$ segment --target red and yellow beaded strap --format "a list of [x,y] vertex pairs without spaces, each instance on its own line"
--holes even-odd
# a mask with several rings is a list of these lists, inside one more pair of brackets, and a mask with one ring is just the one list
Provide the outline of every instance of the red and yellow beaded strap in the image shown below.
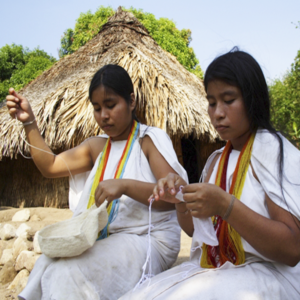
[[[222,266],[227,261],[237,265],[243,264],[245,261],[245,255],[240,235],[224,220],[219,216],[213,216],[212,219],[216,233],[219,242],[219,246],[211,246],[203,244],[202,248],[201,267],[206,268],[214,268]],[[233,176],[232,182],[229,193],[233,195],[238,199],[241,197],[246,177],[250,162],[255,133],[253,133],[248,139],[243,148],[239,156]],[[215,184],[226,191],[226,178],[228,162],[232,147],[230,141],[228,141],[220,159],[216,177]]]

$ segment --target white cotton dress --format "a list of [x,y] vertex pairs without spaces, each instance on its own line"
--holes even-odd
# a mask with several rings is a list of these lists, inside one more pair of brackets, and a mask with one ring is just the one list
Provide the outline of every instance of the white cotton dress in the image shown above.
[[[120,298],[120,300],[153,300],[203,300],[271,300],[300,299],[300,262],[294,267],[289,267],[266,258],[256,251],[252,246],[242,239],[243,246],[246,254],[246,263],[237,267],[228,262],[218,269],[205,269],[200,267],[201,251],[201,233],[197,232],[199,219],[193,218],[195,229],[192,242],[190,261],[162,273],[147,281]],[[256,135],[253,147],[251,162],[255,172],[259,178],[259,182],[254,178],[251,166],[247,174],[241,198],[242,202],[253,210],[270,219],[265,200],[265,192],[278,205],[294,214],[300,220],[300,170],[300,152],[284,138],[285,161],[284,174],[288,174],[288,180],[283,179],[283,189],[285,197],[284,202],[278,180],[278,143],[274,136],[264,130],[259,130]],[[229,189],[240,151],[233,150],[229,158],[227,173],[227,191]],[[204,176],[216,154],[221,153],[223,149],[219,149],[210,157],[204,170]],[[214,184],[216,175],[219,158],[215,166],[209,182]],[[289,208],[285,205],[285,200],[288,204]]]
[[[94,246],[77,257],[61,259],[51,259],[43,255],[38,259],[33,270],[30,275],[27,285],[20,295],[18,299],[35,300],[82,300],[86,299],[93,300],[112,300],[117,299],[135,286],[141,278],[143,266],[146,260],[148,247],[149,209],[148,207],[124,195],[120,199],[118,215],[109,228],[111,234],[108,238],[97,241]],[[152,274],[157,274],[171,267],[177,257],[180,246],[180,230],[175,211],[159,211],[152,209],[151,215],[153,227],[151,231],[151,262]],[[170,139],[165,132],[157,128],[140,125],[139,137],[149,135],[158,150],[175,171],[187,180],[186,172],[179,163]],[[140,146],[138,138],[134,144],[123,178],[155,183],[156,181],[149,164]],[[103,180],[113,178],[120,158],[127,141],[112,142],[110,155]],[[94,167],[87,180],[83,191],[77,190],[81,195],[80,199],[75,211],[74,217],[86,210],[92,183],[97,168]],[[98,158],[94,165],[98,166]]]

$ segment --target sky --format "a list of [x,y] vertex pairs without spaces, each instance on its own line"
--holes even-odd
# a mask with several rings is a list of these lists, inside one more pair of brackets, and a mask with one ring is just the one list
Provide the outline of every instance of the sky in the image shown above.
[[166,17],[174,21],[178,29],[190,29],[192,33],[192,41],[190,45],[194,50],[201,68],[205,71],[210,62],[217,56],[226,52],[236,46],[254,56],[261,66],[266,78],[269,83],[278,78],[282,78],[290,68],[300,48],[300,28],[296,30],[296,26],[300,20],[300,0],[225,0],[143,0],[97,0],[0,0],[0,48],[13,43],[27,47],[32,50],[37,47],[58,58],[58,50],[60,46],[60,40],[65,30],[69,28],[74,28],[77,19],[81,13],[85,13],[89,10],[93,13],[102,5],[117,9],[119,5],[128,8],[133,7],[154,14],[156,18]]

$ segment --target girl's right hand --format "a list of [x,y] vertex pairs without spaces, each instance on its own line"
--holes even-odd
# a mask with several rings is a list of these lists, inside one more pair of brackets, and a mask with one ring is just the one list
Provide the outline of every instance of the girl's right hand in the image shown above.
[[27,99],[24,97],[20,95],[12,88],[9,89],[9,94],[6,98],[7,103],[6,104],[8,108],[10,114],[12,118],[16,118],[23,123],[28,122],[34,120],[34,115],[31,107]]
[[177,203],[182,202],[176,198],[175,197],[178,191],[180,186],[184,186],[188,184],[177,174],[171,173],[170,172],[167,176],[167,177],[159,179],[156,186],[155,186],[153,190],[153,194],[150,198],[149,200],[154,197],[155,201],[161,200],[172,203]]

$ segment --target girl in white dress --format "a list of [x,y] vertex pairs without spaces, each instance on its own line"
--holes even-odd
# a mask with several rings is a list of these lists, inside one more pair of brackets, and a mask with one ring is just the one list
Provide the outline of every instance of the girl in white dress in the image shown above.
[[[78,174],[91,171],[82,192],[80,199],[75,211],[75,216],[83,212],[95,202],[98,207],[106,200],[108,201],[109,223],[102,231],[94,246],[79,256],[61,259],[51,259],[43,255],[38,259],[29,278],[28,284],[19,296],[20,299],[34,300],[41,299],[71,300],[94,299],[117,299],[136,285],[141,277],[148,250],[148,238],[149,204],[147,200],[159,178],[165,177],[170,172],[174,172],[187,180],[186,172],[179,163],[169,137],[160,129],[139,124],[135,116],[136,101],[131,80],[127,72],[117,65],[106,65],[95,74],[91,82],[89,96],[94,109],[94,116],[99,126],[106,134],[99,137],[90,138],[77,147],[54,156],[40,134],[28,100],[10,89],[7,104],[11,116],[23,122],[28,142],[35,147],[30,147],[31,155],[36,165],[44,176],[54,178]],[[155,275],[169,268],[176,260],[179,249],[180,228],[178,224],[173,204],[162,201],[153,203],[152,212],[151,253],[152,266],[151,273]],[[39,148],[49,153],[41,152]]]
[[[188,185],[178,174],[171,174],[159,181],[153,192],[156,201],[162,199],[175,203],[179,222],[182,228],[188,235],[193,236],[190,261],[158,275],[122,297],[121,300],[152,299],[160,300],[198,299],[247,300],[270,299],[300,299],[300,152],[270,125],[270,104],[267,85],[261,69],[252,56],[235,48],[230,52],[215,59],[207,69],[204,80],[208,103],[208,112],[212,123],[222,138],[228,141],[225,147],[212,154],[204,169],[201,183]],[[179,201],[175,196],[180,186],[184,202]]]

